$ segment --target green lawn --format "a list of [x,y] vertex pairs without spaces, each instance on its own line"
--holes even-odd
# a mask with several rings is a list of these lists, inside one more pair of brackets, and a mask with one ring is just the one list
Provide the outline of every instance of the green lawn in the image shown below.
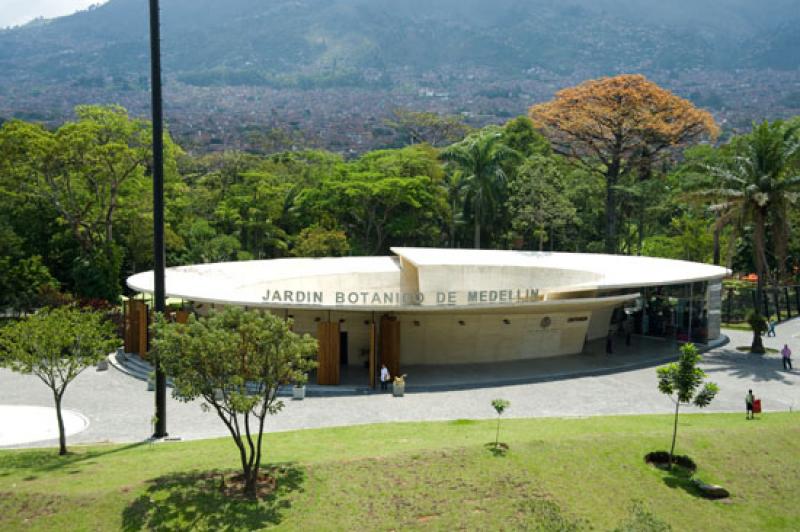
[[[288,530],[495,529],[611,530],[638,515],[639,522],[668,523],[675,530],[800,530],[800,449],[800,416],[788,413],[767,415],[750,422],[742,415],[687,415],[680,418],[678,452],[690,455],[699,465],[697,477],[723,485],[733,493],[728,501],[711,501],[699,498],[686,478],[647,466],[642,457],[649,451],[667,448],[671,432],[671,416],[629,416],[576,419],[504,419],[500,438],[511,447],[506,456],[495,456],[483,446],[494,439],[494,421],[464,421],[437,423],[402,423],[270,434],[266,439],[267,457],[278,480],[276,492],[258,504],[220,493],[218,471],[237,467],[235,449],[228,439],[149,445],[74,447],[72,456],[60,459],[53,450],[0,451],[0,530],[24,530],[255,529],[277,525]],[[638,513],[630,510],[636,500],[641,501]]]

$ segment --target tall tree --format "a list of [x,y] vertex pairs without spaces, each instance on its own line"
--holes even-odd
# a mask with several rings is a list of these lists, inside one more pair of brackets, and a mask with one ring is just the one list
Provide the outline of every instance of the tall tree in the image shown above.
[[752,228],[752,244],[754,260],[758,277],[758,301],[769,271],[767,252],[767,227],[771,228],[774,252],[776,259],[776,281],[784,278],[789,234],[790,206],[795,203],[800,195],[800,173],[797,166],[800,159],[800,139],[797,126],[788,126],[779,120],[771,123],[765,121],[753,128],[752,132],[734,141],[732,155],[726,163],[708,167],[708,171],[714,181],[713,187],[702,193],[719,201],[712,208],[720,213],[719,223],[732,225],[739,234],[749,224]]
[[532,156],[522,164],[509,184],[508,209],[511,213],[513,230],[519,234],[533,236],[538,242],[538,249],[542,252],[549,233],[568,224],[578,222],[575,207],[566,195],[564,181],[557,164],[549,158],[540,156]]
[[507,122],[503,127],[503,143],[510,148],[515,150],[523,157],[529,157],[533,155],[548,156],[552,154],[552,150],[549,141],[540,133],[536,129],[532,121],[526,116],[519,116]]
[[[359,253],[374,254],[385,251],[393,243],[408,245],[418,243],[424,246],[427,239],[422,233],[432,227],[431,219],[437,220],[446,207],[441,196],[442,190],[427,176],[404,177],[388,177],[370,172],[346,172],[342,176],[324,181],[318,188],[304,190],[297,199],[298,210],[303,211],[309,219],[323,220],[331,218],[347,231],[348,240],[358,246]],[[423,237],[420,243],[416,236]]]
[[710,114],[694,107],[690,102],[675,95],[640,75],[622,75],[613,77],[587,81],[577,86],[560,90],[552,101],[532,106],[528,113],[534,123],[550,140],[554,150],[598,171],[603,176],[606,186],[605,227],[605,252],[613,253],[617,252],[618,201],[617,189],[623,176],[638,171],[641,180],[647,178],[655,161],[674,150],[705,138],[715,139],[719,130]]
[[355,253],[373,254],[386,251],[390,245],[438,245],[447,237],[441,232],[447,216],[446,192],[442,178],[443,172],[435,150],[428,146],[412,146],[397,150],[382,150],[368,153],[355,161],[338,165],[329,177],[322,178],[320,182],[299,192],[294,202],[294,211],[305,225],[320,223],[325,226],[342,228],[346,231],[348,240]]
[[0,329],[0,365],[20,373],[34,375],[50,389],[53,395],[59,432],[59,452],[62,456],[67,453],[65,428],[62,413],[62,401],[67,387],[84,369],[97,363],[110,353],[118,343],[111,326],[100,313],[73,307],[62,307],[54,309],[44,309],[29,317]]
[[458,143],[451,146],[442,152],[441,157],[462,173],[462,180],[465,193],[465,207],[470,207],[474,226],[474,248],[480,250],[482,226],[486,224],[495,208],[502,204],[505,196],[506,174],[502,166],[509,161],[519,159],[519,154],[502,143],[502,133],[494,129],[486,129],[470,136]]
[[[130,118],[125,110],[118,106],[78,106],[75,110],[77,120],[64,124],[54,132],[37,125],[18,121],[7,122],[0,130],[0,153],[7,157],[19,189],[33,200],[45,200],[57,213],[60,220],[80,246],[81,254],[73,269],[75,285],[83,295],[113,299],[118,295],[121,251],[115,239],[115,223],[120,209],[139,209],[150,204],[140,194],[147,189],[146,175],[151,164],[150,126],[147,122]],[[178,150],[171,142],[167,142],[167,171],[174,175],[174,155]]]
[[344,232],[336,229],[329,229],[315,224],[305,228],[296,236],[294,245],[291,251],[291,255],[297,257],[339,257],[347,255],[350,251],[350,247]]

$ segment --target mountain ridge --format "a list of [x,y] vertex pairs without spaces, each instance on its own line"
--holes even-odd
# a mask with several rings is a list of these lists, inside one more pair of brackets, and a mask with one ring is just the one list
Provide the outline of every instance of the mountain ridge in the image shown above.
[[[277,78],[367,69],[389,70],[408,67],[419,72],[463,66],[489,68],[503,75],[520,75],[523,71],[537,68],[567,74],[579,66],[593,73],[704,68],[800,68],[800,42],[796,36],[797,20],[767,16],[741,0],[678,2],[670,9],[650,0],[616,2],[577,0],[558,5],[540,0],[407,1],[395,6],[388,0],[230,0],[224,3],[207,0],[169,0],[162,2],[164,70],[195,84],[225,84],[224,71],[250,72],[235,83],[278,83]],[[138,76],[147,74],[148,34],[146,3],[133,0],[113,0],[98,7],[29,27],[25,26],[0,32],[0,65],[9,77],[38,77],[43,83],[76,78],[88,72],[96,76]],[[787,14],[800,7],[798,0],[777,0],[770,12],[784,6]],[[681,15],[680,5],[705,14],[701,17]],[[711,5],[727,4],[730,10],[713,9]],[[207,72],[205,82],[197,73]]]
[[[636,72],[712,111],[725,129],[748,127],[753,120],[791,116],[800,112],[800,31],[800,0],[772,0],[769,10],[749,0],[571,0],[404,0],[162,0],[162,61],[170,129],[184,145],[202,150],[229,147],[259,151],[317,146],[348,153],[396,144],[397,140],[384,124],[396,107],[458,115],[472,126],[503,122],[560,89],[587,79]],[[149,34],[147,1],[112,0],[105,4],[73,15],[0,31],[0,119],[14,117],[56,125],[71,117],[73,106],[84,103],[119,103],[139,117],[149,114]]]

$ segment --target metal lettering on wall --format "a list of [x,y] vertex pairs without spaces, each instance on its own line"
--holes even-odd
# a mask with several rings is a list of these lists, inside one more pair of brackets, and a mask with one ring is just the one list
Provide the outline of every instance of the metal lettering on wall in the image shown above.
[[427,293],[419,292],[363,291],[338,291],[334,292],[289,290],[267,290],[262,298],[262,302],[299,305],[333,304],[343,306],[396,306],[425,305],[446,306],[462,304],[474,305],[508,303],[527,303],[539,300],[539,289],[499,289],[497,290],[451,291],[439,291]]

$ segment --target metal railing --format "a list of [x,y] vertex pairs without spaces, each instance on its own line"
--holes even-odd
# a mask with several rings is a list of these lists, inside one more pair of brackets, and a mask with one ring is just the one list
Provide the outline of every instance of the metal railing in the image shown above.
[[773,317],[779,322],[787,320],[800,315],[800,285],[777,287],[765,287],[762,291],[761,301],[757,301],[757,291],[755,287],[723,287],[722,298],[722,317],[724,323],[730,323],[745,322],[747,313],[752,309],[757,308],[764,316]]

